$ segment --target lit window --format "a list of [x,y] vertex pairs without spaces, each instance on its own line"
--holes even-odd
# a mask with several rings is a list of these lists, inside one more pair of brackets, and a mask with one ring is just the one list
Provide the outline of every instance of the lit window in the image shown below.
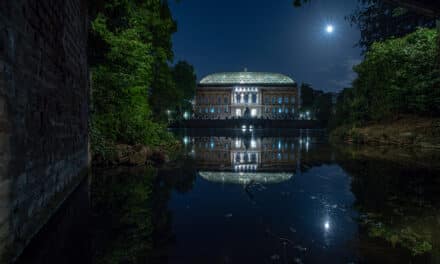
[[281,107],[280,109],[279,107],[278,112],[280,114],[283,112]]
[[289,102],[289,98],[287,96],[284,98],[284,101],[287,105]]
[[257,115],[257,109],[252,109],[251,111],[251,115],[252,117],[256,117]]
[[215,108],[211,108],[211,113],[215,113]]
[[276,108],[272,108],[272,113],[275,114],[276,112]]
[[276,102],[276,97],[274,95],[272,98],[272,104],[275,104]]
[[209,113],[209,112],[208,108],[205,108],[205,113]]
[[282,104],[283,100],[282,96],[281,98],[280,96],[278,99],[278,104]]
[[295,112],[295,109],[293,107],[292,109],[292,114],[296,113]]
[[237,117],[241,117],[242,115],[241,109],[236,109],[236,115]]
[[225,107],[224,109],[225,113],[228,113],[228,107]]
[[289,109],[287,108],[285,108],[285,113],[288,114],[289,113]]

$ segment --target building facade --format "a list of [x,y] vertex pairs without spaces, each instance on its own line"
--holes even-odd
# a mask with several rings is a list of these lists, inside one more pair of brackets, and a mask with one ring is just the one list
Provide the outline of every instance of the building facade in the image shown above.
[[299,104],[299,96],[297,84],[289,77],[281,74],[271,73],[249,72],[241,72],[218,73],[207,76],[200,81],[196,90],[196,95],[194,107],[194,118],[199,119],[220,119],[243,118],[284,119],[295,119],[298,112]]

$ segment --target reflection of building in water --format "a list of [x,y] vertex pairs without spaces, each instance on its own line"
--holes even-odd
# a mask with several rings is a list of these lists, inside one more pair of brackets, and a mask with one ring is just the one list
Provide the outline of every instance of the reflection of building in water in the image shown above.
[[298,139],[290,138],[286,139],[242,137],[241,138],[215,137],[201,137],[193,140],[191,149],[198,166],[200,170],[215,170],[239,172],[272,172],[276,171],[293,172],[296,170],[299,160]]

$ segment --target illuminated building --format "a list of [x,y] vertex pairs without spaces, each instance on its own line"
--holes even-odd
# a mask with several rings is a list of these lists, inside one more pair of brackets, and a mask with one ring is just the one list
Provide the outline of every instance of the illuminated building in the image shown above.
[[298,89],[297,85],[290,77],[280,74],[274,73],[252,72],[240,72],[218,73],[207,76],[200,81],[196,90],[196,95],[194,107],[194,118],[199,119],[220,119],[243,118],[284,119],[294,119],[298,112],[299,104]]

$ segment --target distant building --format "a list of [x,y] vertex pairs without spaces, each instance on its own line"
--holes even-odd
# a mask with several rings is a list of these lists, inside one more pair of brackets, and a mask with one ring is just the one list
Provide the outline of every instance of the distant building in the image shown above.
[[240,72],[218,73],[207,76],[200,81],[196,90],[196,95],[194,107],[194,118],[199,119],[220,119],[243,118],[286,119],[294,119],[298,113],[299,105],[299,94],[297,85],[290,77],[280,74],[274,73],[252,72]]

